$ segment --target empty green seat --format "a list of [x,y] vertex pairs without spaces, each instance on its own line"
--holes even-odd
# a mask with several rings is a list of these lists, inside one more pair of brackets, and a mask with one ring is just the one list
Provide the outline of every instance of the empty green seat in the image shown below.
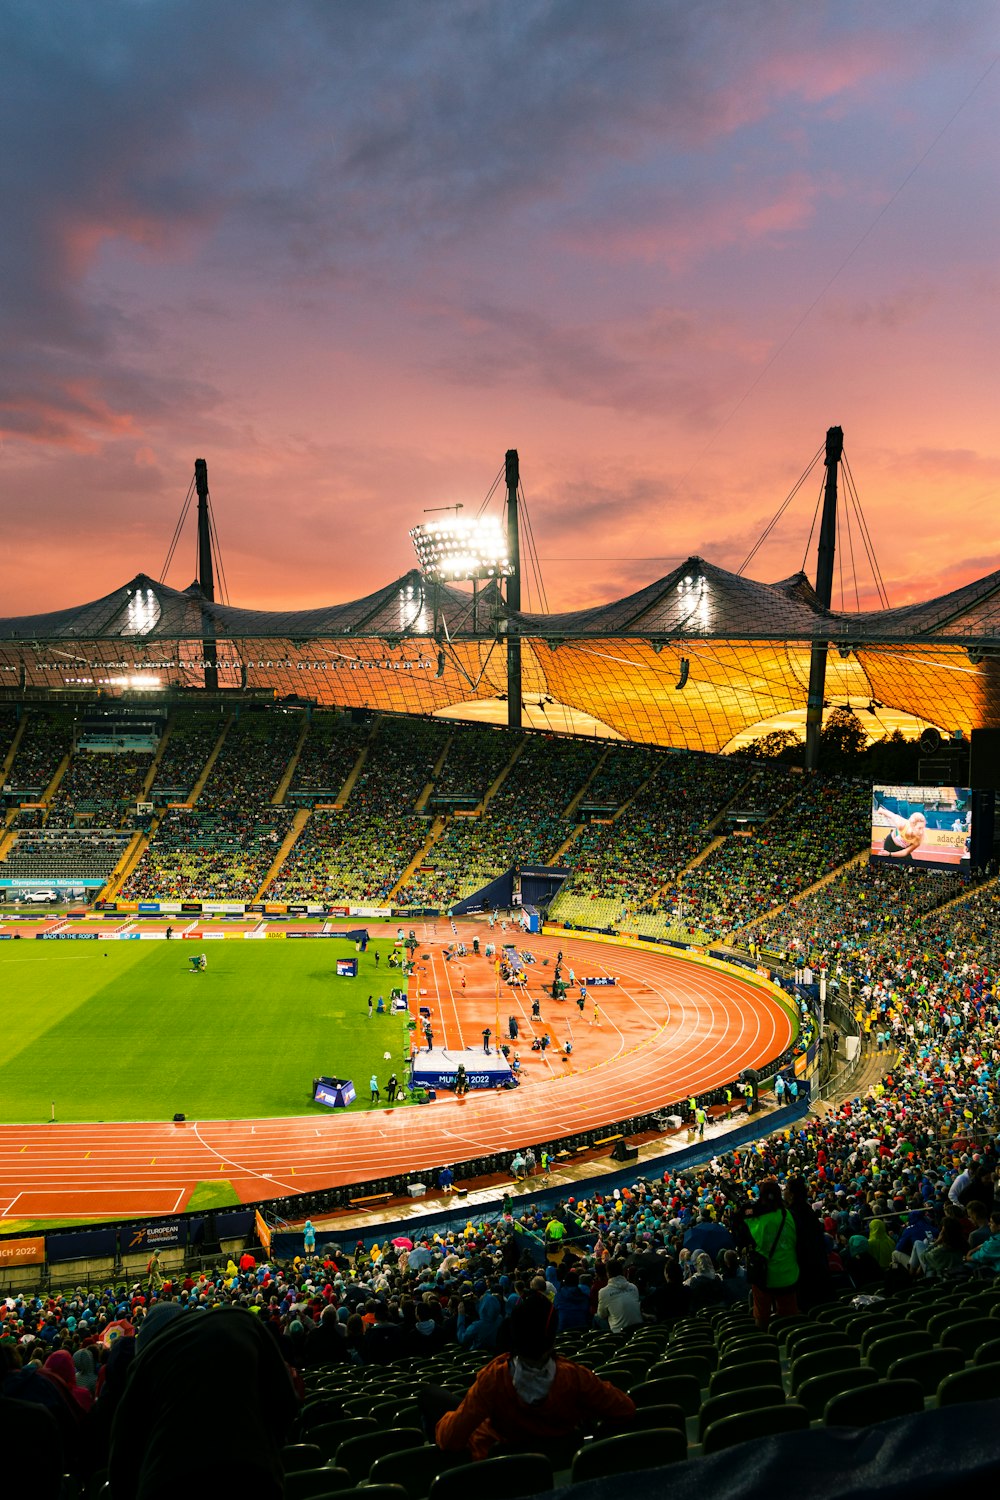
[[687,1441],[684,1433],[671,1428],[661,1428],[620,1435],[584,1444],[573,1458],[571,1477],[574,1484],[592,1479],[615,1477],[631,1472],[655,1468],[685,1459],[687,1455]]
[[855,1369],[837,1370],[811,1376],[803,1381],[795,1390],[795,1399],[808,1410],[811,1420],[821,1420],[828,1401],[834,1396],[846,1391],[877,1383],[877,1373],[866,1365]]
[[702,1444],[704,1453],[708,1455],[737,1444],[783,1433],[808,1429],[809,1413],[797,1403],[790,1402],[783,1405],[744,1411],[712,1421],[705,1431]]
[[889,1379],[907,1378],[916,1380],[920,1384],[925,1396],[934,1396],[943,1378],[962,1369],[965,1364],[965,1357],[959,1349],[940,1347],[902,1356],[891,1363],[887,1372]]
[[824,1410],[824,1423],[829,1426],[864,1427],[897,1417],[922,1411],[924,1407],[923,1392],[917,1380],[884,1380],[831,1397]]
[[957,1373],[946,1376],[938,1388],[937,1397],[939,1407],[973,1401],[1000,1399],[1000,1361],[992,1364],[974,1365]]
[[756,1410],[784,1404],[785,1397],[782,1389],[771,1386],[752,1390],[739,1390],[708,1397],[701,1405],[698,1415],[698,1431],[701,1438],[711,1422],[742,1412]]
[[782,1384],[780,1366],[776,1361],[761,1361],[717,1371],[712,1375],[709,1387],[710,1395],[714,1396],[735,1390],[744,1390],[764,1386],[776,1386],[780,1388]]
[[860,1351],[853,1345],[825,1348],[804,1354],[794,1359],[790,1367],[790,1388],[795,1393],[806,1379],[818,1375],[857,1368],[861,1362]]

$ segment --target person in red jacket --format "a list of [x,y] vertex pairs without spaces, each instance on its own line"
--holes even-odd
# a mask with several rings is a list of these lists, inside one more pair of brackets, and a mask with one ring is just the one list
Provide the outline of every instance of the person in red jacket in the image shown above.
[[[636,1411],[632,1398],[587,1369],[554,1353],[559,1317],[545,1295],[531,1292],[515,1307],[510,1317],[510,1352],[486,1364],[463,1399],[453,1409],[440,1416],[433,1429],[436,1444],[445,1451],[468,1451],[473,1459],[485,1459],[496,1444],[518,1447],[565,1437],[602,1419],[628,1420]],[[445,1392],[425,1392],[428,1397],[445,1396]],[[430,1415],[430,1406],[424,1402],[425,1415]]]

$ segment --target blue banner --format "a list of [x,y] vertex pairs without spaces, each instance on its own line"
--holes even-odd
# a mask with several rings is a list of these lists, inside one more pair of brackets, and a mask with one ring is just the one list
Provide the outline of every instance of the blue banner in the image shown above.
[[254,1212],[250,1209],[228,1212],[217,1212],[215,1216],[216,1233],[220,1239],[228,1239],[243,1238],[249,1236],[254,1226]]
[[116,1227],[111,1227],[89,1230],[53,1231],[46,1234],[46,1256],[49,1264],[92,1258],[114,1257],[116,1252]]
[[156,1219],[145,1221],[122,1224],[120,1228],[120,1251],[122,1255],[139,1252],[147,1249],[166,1248],[182,1245],[186,1242],[186,1224],[181,1219]]

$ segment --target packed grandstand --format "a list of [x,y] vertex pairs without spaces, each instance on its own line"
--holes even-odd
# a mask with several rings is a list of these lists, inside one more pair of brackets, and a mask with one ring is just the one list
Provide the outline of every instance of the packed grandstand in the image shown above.
[[[67,1286],[21,1280],[0,1305],[3,1396],[32,1404],[31,1493],[56,1496],[63,1473],[114,1499],[175,1489],[195,1458],[212,1479],[247,1479],[267,1495],[316,1496],[364,1483],[402,1485],[398,1498],[445,1500],[478,1480],[451,1469],[473,1457],[499,1493],[524,1493],[697,1457],[688,1482],[675,1466],[669,1482],[750,1494],[746,1462],[726,1469],[728,1446],[754,1438],[758,1464],[809,1464],[817,1494],[856,1493],[853,1451],[830,1445],[836,1429],[881,1424],[865,1459],[869,1485],[905,1472],[908,1494],[941,1493],[956,1448],[988,1470],[988,1444],[970,1403],[1000,1395],[1000,1203],[996,1194],[1000,891],[992,865],[962,876],[869,862],[871,784],[840,775],[807,776],[777,763],[422,719],[244,706],[174,706],[145,748],[81,746],[69,708],[0,706],[0,760],[8,809],[0,846],[0,876],[9,895],[47,884],[102,900],[282,903],[404,913],[453,911],[513,870],[557,870],[547,917],[562,926],[715,946],[801,970],[825,967],[840,1029],[858,1034],[868,1087],[833,1089],[828,1102],[731,1147],[720,1130],[698,1163],[673,1169],[664,1157],[607,1187],[599,1176],[555,1183],[520,1165],[492,1209],[448,1213],[444,1179],[437,1226],[392,1234],[308,1225],[294,1259],[244,1244],[198,1265],[166,1252],[130,1274]],[[172,1400],[217,1402],[221,1385],[234,1393],[196,1433]],[[289,1218],[324,1212],[322,1195],[279,1205]],[[770,1252],[762,1274],[747,1249]]]
[[[750,760],[398,716],[244,708],[216,713],[176,708],[154,747],[101,753],[74,743],[72,711],[32,710],[0,719],[0,760],[8,809],[0,860],[7,895],[49,880],[89,892],[92,899],[354,904],[387,911],[450,911],[511,870],[552,866],[562,881],[548,915],[563,924],[713,942],[744,933],[864,850],[869,827],[870,787],[843,777],[805,778],[793,768]],[[735,807],[742,821],[734,830],[723,819]]]

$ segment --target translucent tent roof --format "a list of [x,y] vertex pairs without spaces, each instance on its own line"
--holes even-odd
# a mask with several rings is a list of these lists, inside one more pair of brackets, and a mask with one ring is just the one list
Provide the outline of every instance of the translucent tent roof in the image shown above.
[[[853,614],[823,610],[803,573],[770,585],[750,580],[693,557],[664,577],[624,598],[590,609],[543,615],[525,612],[510,616],[509,630],[522,638],[524,695],[590,716],[630,739],[714,751],[752,724],[804,707],[812,641],[830,641],[826,698],[832,702],[879,702],[951,730],[1000,725],[1000,571],[922,604]],[[262,611],[208,602],[195,585],[179,592],[142,574],[99,600],[49,613],[0,620],[0,689],[120,692],[132,688],[203,687],[206,664],[217,668],[220,688],[302,697],[323,704],[429,714],[491,699],[505,715],[506,668],[501,599],[492,582],[473,595],[456,587],[432,586],[415,569],[361,599],[307,610]]]

